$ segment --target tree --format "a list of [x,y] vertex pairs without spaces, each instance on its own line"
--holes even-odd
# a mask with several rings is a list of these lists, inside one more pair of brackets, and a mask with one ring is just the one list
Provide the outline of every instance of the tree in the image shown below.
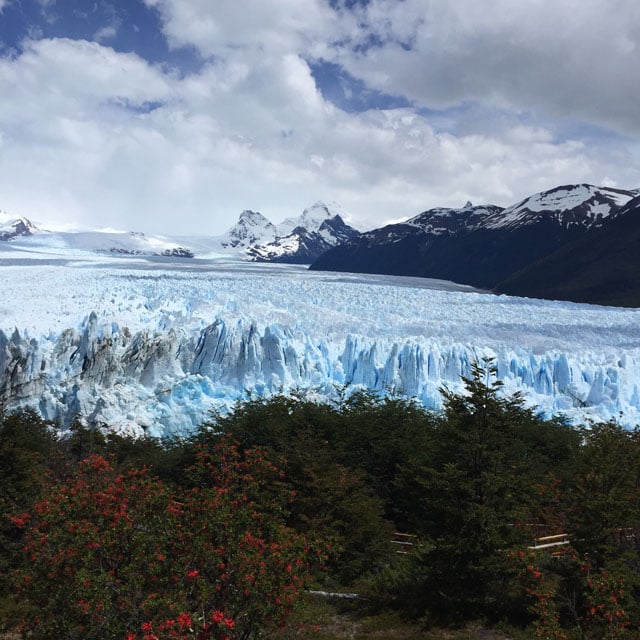
[[426,540],[425,551],[415,557],[417,565],[411,569],[413,578],[422,583],[414,589],[413,613],[428,612],[441,618],[460,620],[478,616],[496,619],[518,608],[519,589],[514,588],[515,572],[507,561],[507,550],[525,541],[531,533],[518,525],[528,520],[535,484],[547,468],[547,458],[551,455],[567,460],[571,450],[571,440],[563,444],[554,441],[552,451],[530,435],[543,423],[523,406],[520,396],[505,398],[499,395],[501,383],[494,378],[495,371],[489,362],[472,366],[470,377],[463,378],[465,389],[460,395],[443,388],[444,413],[432,432],[430,451],[412,456],[398,477],[397,483],[414,506],[410,522],[411,529]]
[[241,442],[243,447],[262,446],[278,459],[283,473],[280,483],[296,496],[287,520],[289,525],[309,538],[331,546],[331,559],[325,576],[346,585],[370,571],[374,571],[388,561],[392,527],[384,518],[384,501],[373,492],[365,470],[347,464],[348,460],[335,445],[335,436],[343,419],[332,406],[307,401],[299,397],[276,396],[268,399],[255,399],[239,404],[231,415],[215,418],[208,428],[196,436],[196,441],[216,442],[224,432]]
[[11,616],[15,604],[10,597],[8,578],[13,568],[21,561],[22,533],[6,516],[11,513],[19,513],[26,510],[41,490],[46,466],[55,445],[55,438],[50,424],[31,411],[23,412],[0,417],[0,619],[5,617],[5,609],[10,612],[6,615]]

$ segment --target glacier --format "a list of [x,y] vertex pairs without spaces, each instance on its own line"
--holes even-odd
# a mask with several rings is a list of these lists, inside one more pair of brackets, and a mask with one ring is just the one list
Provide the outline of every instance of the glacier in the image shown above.
[[44,417],[68,425],[75,419],[125,433],[166,437],[187,435],[205,420],[211,410],[225,412],[243,398],[299,391],[312,399],[325,400],[360,389],[414,398],[428,408],[442,407],[442,385],[459,392],[472,363],[493,358],[505,394],[521,391],[526,404],[545,416],[561,416],[573,423],[614,420],[629,428],[640,424],[640,310],[498,296],[453,283],[416,278],[311,272],[299,266],[239,263],[232,260],[180,260],[158,257],[107,257],[21,252],[8,246],[0,252],[2,295],[0,301],[0,411],[32,407]]

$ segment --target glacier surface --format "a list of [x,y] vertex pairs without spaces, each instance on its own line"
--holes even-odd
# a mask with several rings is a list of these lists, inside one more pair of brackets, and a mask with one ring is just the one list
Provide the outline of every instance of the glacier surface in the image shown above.
[[3,295],[0,300],[0,410],[34,407],[45,417],[68,423],[76,417],[123,432],[163,436],[187,434],[204,420],[211,409],[226,411],[237,399],[297,390],[319,399],[335,397],[341,387],[407,395],[436,410],[441,404],[440,386],[461,390],[460,376],[468,373],[472,362],[493,357],[505,394],[521,390],[528,404],[546,416],[561,415],[574,422],[614,419],[628,427],[640,424],[640,310],[614,308],[496,296],[451,283],[414,278],[310,272],[301,267],[200,260],[180,261],[167,258],[117,258],[21,253],[8,246],[0,252]]

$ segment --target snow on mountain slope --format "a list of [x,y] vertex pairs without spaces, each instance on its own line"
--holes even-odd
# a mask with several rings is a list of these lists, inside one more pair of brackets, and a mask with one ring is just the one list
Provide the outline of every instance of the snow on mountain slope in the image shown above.
[[8,241],[19,237],[30,236],[39,232],[38,228],[29,220],[23,217],[19,218],[12,218],[0,211],[0,241]]
[[543,219],[553,219],[559,226],[566,227],[581,225],[586,227],[597,226],[606,218],[637,195],[637,191],[631,191],[585,184],[561,186],[535,194],[516,204],[492,215],[482,224],[487,229],[508,229],[535,223]]
[[310,263],[326,250],[357,235],[357,231],[345,224],[335,209],[318,202],[304,211],[298,218],[289,218],[277,227],[260,213],[248,210],[242,212],[237,223],[221,236],[209,237],[204,236],[178,237],[154,236],[136,232],[120,232],[111,230],[50,232],[39,230],[25,218],[13,220],[6,214],[0,213],[0,240],[20,240],[22,250],[37,252],[62,252],[79,254],[96,252],[136,256],[153,255],[208,258],[225,256],[229,259],[271,262]]
[[227,233],[215,240],[219,243],[218,249],[224,252],[232,250],[245,259],[266,262],[285,262],[303,264],[312,262],[323,253],[329,249],[356,236],[358,232],[343,221],[335,206],[329,207],[320,201],[306,209],[298,218],[288,218],[276,226],[260,213],[246,211],[242,213],[238,222]]
[[305,209],[299,217],[295,218],[287,218],[277,226],[279,236],[282,237],[289,235],[298,227],[303,228],[309,232],[318,232],[325,221],[338,215],[343,216],[337,204],[328,205],[320,201],[318,201],[311,206]]
[[191,250],[176,244],[173,240],[160,236],[148,236],[142,233],[134,232],[119,232],[88,231],[84,232],[43,232],[31,237],[14,240],[13,244],[19,244],[21,249],[35,253],[50,252],[55,254],[74,255],[80,255],[90,253],[99,253],[129,255],[133,256],[154,255],[160,255],[180,257],[193,257]]
[[427,407],[441,406],[440,385],[461,390],[460,374],[468,374],[471,362],[487,357],[494,357],[506,392],[521,390],[529,403],[548,415],[561,413],[573,420],[614,418],[629,426],[640,423],[640,311],[494,296],[473,292],[452,284],[419,279],[315,273],[288,265],[223,264],[110,257],[97,265],[97,257],[20,263],[9,250],[0,253],[4,289],[0,304],[0,408],[9,409],[32,406],[48,418],[71,421],[77,414],[90,423],[106,424],[118,430],[157,435],[185,434],[201,422],[211,408],[226,409],[247,390],[260,395],[299,389],[316,398],[335,397],[337,385],[412,395]]
[[277,238],[277,228],[265,216],[260,213],[249,210],[245,210],[240,215],[238,222],[224,235],[219,237],[220,244],[223,249],[228,249],[245,250],[257,244],[259,245],[272,242]]
[[471,202],[467,202],[461,209],[447,208],[437,208],[426,211],[410,219],[404,224],[418,228],[430,235],[441,235],[445,233],[456,233],[463,230],[471,230],[479,227],[490,215],[499,215],[503,208],[493,205],[474,206]]

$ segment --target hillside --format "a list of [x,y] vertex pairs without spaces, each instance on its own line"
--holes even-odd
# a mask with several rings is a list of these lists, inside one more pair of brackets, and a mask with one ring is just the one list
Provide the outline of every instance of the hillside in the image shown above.
[[[351,241],[326,252],[310,267],[314,270],[341,271],[417,276],[444,279],[492,290],[526,296],[558,297],[562,299],[601,303],[635,304],[640,290],[635,288],[638,254],[630,246],[628,251],[619,252],[615,241],[616,229],[615,221],[630,212],[627,204],[638,196],[638,192],[582,184],[562,186],[533,195],[505,209],[496,206],[474,207],[468,203],[461,209],[431,209],[403,223],[391,225],[365,233]],[[598,248],[598,239],[610,234],[614,235],[606,245],[615,256],[615,271],[599,263],[607,261],[606,252]],[[567,279],[577,259],[584,274],[582,284]],[[559,257],[545,268],[542,262],[558,252]],[[573,259],[561,257],[575,245]],[[593,287],[587,283],[591,271],[596,274]],[[607,281],[598,284],[604,276]]]
[[640,306],[640,197],[636,197],[621,209],[616,217],[605,222],[602,227],[589,230],[581,237],[507,278],[495,287],[497,292],[515,295],[623,306]]

